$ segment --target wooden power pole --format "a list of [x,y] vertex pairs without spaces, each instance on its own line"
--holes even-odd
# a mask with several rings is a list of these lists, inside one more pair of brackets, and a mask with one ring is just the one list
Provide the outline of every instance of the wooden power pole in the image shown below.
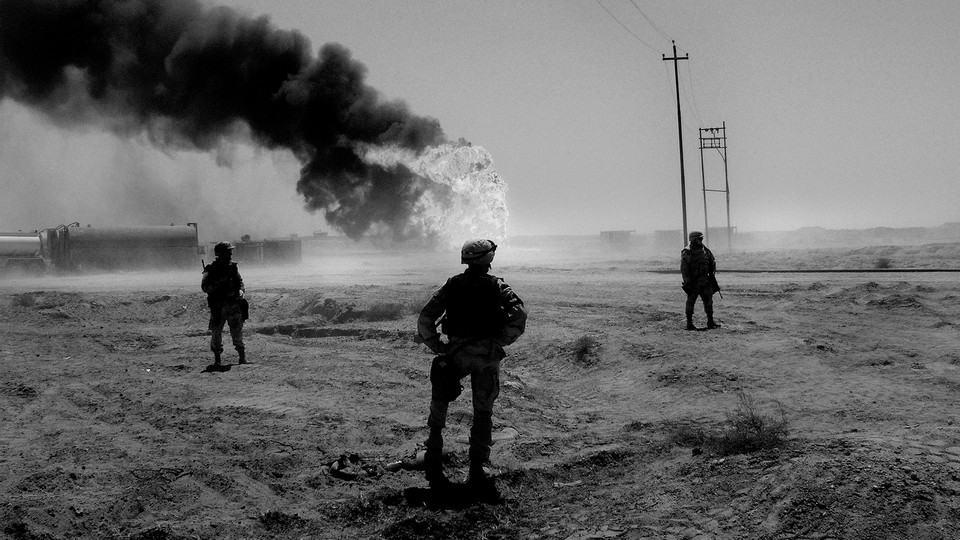
[[684,246],[686,245],[688,232],[687,225],[687,216],[685,190],[684,158],[683,153],[683,144],[681,114],[679,84],[677,61],[682,60],[689,60],[688,54],[683,57],[678,57],[676,49],[675,41],[672,40],[673,48],[673,57],[667,57],[663,54],[663,61],[674,61],[676,92],[678,126],[680,163],[681,199],[682,207],[683,229],[683,238]]

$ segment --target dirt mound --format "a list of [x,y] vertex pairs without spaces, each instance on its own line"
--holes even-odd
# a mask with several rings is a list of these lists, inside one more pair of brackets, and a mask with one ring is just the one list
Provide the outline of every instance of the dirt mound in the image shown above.
[[868,306],[886,309],[903,309],[922,310],[926,308],[917,295],[905,294],[892,294],[869,300],[867,303]]

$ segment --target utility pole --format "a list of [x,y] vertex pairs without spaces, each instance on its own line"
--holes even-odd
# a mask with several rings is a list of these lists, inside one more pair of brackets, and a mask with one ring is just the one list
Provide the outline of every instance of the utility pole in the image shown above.
[[678,68],[677,62],[680,60],[689,60],[689,54],[682,57],[677,56],[675,41],[671,39],[673,46],[673,57],[669,58],[662,54],[664,61],[674,61],[677,108],[679,142],[680,162],[681,198],[682,206],[683,228],[683,239],[684,245],[686,245],[688,232],[687,227],[687,213],[686,208],[685,185],[683,145],[681,115],[679,85]]
[[[727,239],[728,251],[732,251],[732,231],[730,219],[730,193],[727,160],[727,140],[725,122],[723,122],[721,127],[707,128],[700,128],[700,145],[701,171],[704,207],[704,218],[706,239],[709,243],[709,228],[707,214],[707,192],[717,192],[726,193]],[[703,149],[717,149],[724,165],[724,189],[707,189],[705,181],[704,164]]]

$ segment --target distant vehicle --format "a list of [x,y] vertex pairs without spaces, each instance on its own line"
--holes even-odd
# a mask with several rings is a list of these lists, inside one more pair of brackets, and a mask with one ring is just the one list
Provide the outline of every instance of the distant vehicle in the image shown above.
[[44,230],[44,257],[59,272],[138,270],[163,270],[192,268],[199,264],[199,249],[197,223],[189,223],[185,226],[93,227],[80,227],[78,222]]
[[46,269],[46,261],[43,256],[42,234],[38,231],[31,233],[16,232],[14,233],[0,232],[0,274],[7,275],[25,274],[32,275],[42,275]]
[[[73,223],[27,233],[0,233],[0,275],[41,275],[50,270],[60,273],[105,272],[140,270],[178,270],[199,268],[205,248],[199,244],[197,224],[160,226],[98,227]],[[295,235],[286,238],[268,239],[253,241],[246,235],[236,245],[235,261],[253,265],[278,264],[299,264],[302,259],[302,241]]]
[[256,241],[251,240],[250,235],[244,235],[239,242],[234,242],[235,249],[233,258],[235,261],[251,265],[295,265],[302,262],[302,241],[297,237],[267,239]]
[[0,275],[42,275],[49,270],[64,273],[99,271],[151,270],[170,270],[194,268],[200,264],[200,249],[196,222],[185,226],[83,227],[76,222],[29,233],[0,233]]

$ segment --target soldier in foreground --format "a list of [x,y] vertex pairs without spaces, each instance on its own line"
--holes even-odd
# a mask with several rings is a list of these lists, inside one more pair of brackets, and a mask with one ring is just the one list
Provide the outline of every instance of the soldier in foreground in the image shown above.
[[716,263],[712,253],[703,243],[703,232],[693,231],[689,233],[689,244],[681,251],[681,263],[682,287],[687,296],[685,310],[687,330],[696,330],[693,321],[694,308],[698,296],[702,301],[704,310],[707,317],[707,330],[720,327],[714,320],[712,295],[720,290],[715,279]]
[[234,246],[228,242],[220,242],[214,246],[216,261],[204,267],[201,288],[207,295],[207,300],[210,311],[209,328],[211,335],[210,347],[214,354],[214,366],[221,366],[221,354],[223,350],[222,335],[224,324],[228,324],[233,344],[239,356],[238,364],[246,364],[245,351],[242,334],[243,322],[246,318],[244,291],[244,284],[236,263],[231,261]]
[[[424,461],[425,475],[432,489],[442,489],[450,486],[442,467],[442,431],[445,425],[449,402],[454,400],[461,392],[460,379],[470,374],[474,413],[469,440],[469,470],[468,485],[482,490],[495,487],[482,467],[489,459],[492,436],[492,414],[494,401],[499,396],[499,376],[500,362],[506,355],[503,347],[515,342],[525,330],[527,312],[522,301],[502,279],[488,273],[497,248],[492,240],[470,240],[461,248],[461,263],[468,265],[463,273],[452,277],[438,290],[420,312],[418,323],[418,335],[432,351],[438,354],[431,369],[432,391],[428,421],[429,433]],[[446,344],[441,340],[437,325],[448,338]]]

